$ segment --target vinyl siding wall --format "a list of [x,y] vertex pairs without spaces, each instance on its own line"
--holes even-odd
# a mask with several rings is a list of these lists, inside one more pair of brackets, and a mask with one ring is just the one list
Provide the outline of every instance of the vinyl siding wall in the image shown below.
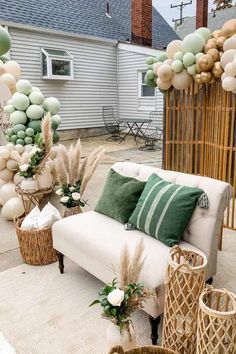
[[[163,110],[163,95],[157,88],[156,92],[156,96],[149,98],[140,97],[139,92],[139,81],[138,76],[140,70],[146,70],[147,68],[145,61],[150,54],[144,54],[138,53],[128,49],[128,45],[126,50],[118,48],[118,66],[119,70],[118,81],[118,91],[119,113],[119,117],[121,121],[124,118],[148,118],[151,111],[157,110],[159,114],[158,115],[158,125],[162,128]],[[156,55],[158,55],[158,51],[156,51]]]
[[[22,69],[22,77],[31,81],[34,86],[38,86],[46,97],[53,96],[57,97],[61,103],[61,109],[60,114],[62,118],[62,122],[60,129],[88,128],[104,126],[102,118],[102,105],[112,105],[117,111],[117,44],[108,42],[97,41],[66,37],[59,35],[49,34],[9,27],[9,31],[12,38],[11,59],[17,61],[20,65]],[[41,66],[41,47],[67,50],[74,58],[74,80],[43,80]]]

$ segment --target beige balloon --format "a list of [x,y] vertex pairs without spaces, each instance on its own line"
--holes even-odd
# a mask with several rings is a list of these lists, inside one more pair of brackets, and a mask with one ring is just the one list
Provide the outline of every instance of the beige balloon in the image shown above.
[[175,40],[171,42],[170,42],[167,47],[166,49],[166,53],[169,59],[173,59],[174,55],[179,51],[182,51],[182,41],[180,40]]
[[217,47],[219,50],[223,50],[223,46],[225,41],[226,41],[226,37],[224,36],[220,36],[222,37],[218,37],[216,41],[217,43]]
[[216,39],[221,36],[222,36],[222,31],[220,30],[214,30],[216,31],[212,32],[212,35],[214,39]]
[[153,71],[156,75],[157,73],[157,71],[159,67],[164,63],[160,62],[156,62],[158,63],[153,64]]
[[212,69],[212,73],[215,78],[220,78],[224,71],[222,67],[220,62],[218,61],[216,62],[215,62]]
[[194,79],[197,84],[202,84],[201,75],[202,74],[198,74],[196,75],[195,75]]
[[164,64],[162,65],[158,68],[157,73],[158,77],[163,81],[168,81],[172,78],[173,72],[171,68],[168,64]]
[[211,81],[212,77],[212,73],[208,71],[204,72],[206,71],[204,71],[200,74],[202,83],[209,83]]
[[232,19],[228,21],[222,26],[221,32],[222,30],[222,35],[228,38],[235,34],[236,34],[236,19]]
[[21,77],[21,70],[20,66],[17,62],[13,61],[9,61],[4,64],[5,72],[10,74],[14,76],[15,80],[18,81]]
[[202,56],[201,56],[197,64],[198,64],[199,68],[203,71],[205,71],[209,70],[213,67],[214,61],[212,57],[213,56],[211,56],[207,54],[206,54]]
[[192,76],[188,74],[187,70],[185,69],[184,69],[179,73],[174,73],[174,74],[172,78],[172,84],[176,89],[181,90],[187,89],[190,85],[192,81]]
[[0,76],[0,82],[1,82],[7,85],[10,90],[12,91],[16,90],[15,89],[16,82],[14,76],[8,73],[4,73],[4,74]]
[[0,63],[0,76],[5,73],[5,68],[3,63]]
[[209,50],[206,54],[211,56],[213,59],[215,63],[218,59],[219,61],[220,55],[220,54],[218,50],[214,48],[213,48]]
[[171,81],[164,81],[159,78],[157,78],[157,84],[158,88],[160,88],[162,90],[168,90],[171,86],[172,85]]

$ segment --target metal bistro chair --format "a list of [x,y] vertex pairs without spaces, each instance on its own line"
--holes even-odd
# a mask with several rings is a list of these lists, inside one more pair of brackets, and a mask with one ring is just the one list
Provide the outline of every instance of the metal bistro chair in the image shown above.
[[114,115],[113,108],[112,106],[103,106],[102,109],[102,113],[103,119],[106,129],[109,134],[112,134],[105,140],[113,140],[117,141],[122,139],[120,135],[120,134],[122,130],[119,122]]
[[163,140],[163,132],[162,127],[161,129],[159,125],[160,119],[160,114],[162,117],[162,113],[161,113],[157,111],[151,111],[149,115],[150,121],[146,129],[143,133],[143,136],[140,137],[144,139],[144,145],[140,146],[140,149],[143,150],[147,149],[148,150],[153,150],[157,149],[158,150],[162,150],[162,147],[157,144]]
[[164,348],[155,346],[148,346],[137,348],[131,349],[125,352],[121,346],[117,346],[117,347],[112,348],[109,354],[178,354],[178,353],[169,349]]

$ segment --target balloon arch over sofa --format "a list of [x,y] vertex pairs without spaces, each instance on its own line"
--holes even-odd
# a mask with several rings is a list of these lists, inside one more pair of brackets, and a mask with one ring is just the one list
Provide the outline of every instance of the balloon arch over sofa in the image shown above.
[[164,119],[165,133],[164,155],[163,164],[164,168],[177,171],[203,175],[223,180],[232,184],[234,188],[234,194],[231,205],[228,209],[225,221],[225,226],[236,230],[235,220],[236,164],[236,41],[236,19],[232,19],[224,24],[222,28],[213,32],[203,27],[198,29],[181,40],[172,41],[167,47],[166,51],[157,58],[151,57],[147,59],[148,70],[146,76],[146,84],[153,87],[158,87],[165,95],[165,115]]

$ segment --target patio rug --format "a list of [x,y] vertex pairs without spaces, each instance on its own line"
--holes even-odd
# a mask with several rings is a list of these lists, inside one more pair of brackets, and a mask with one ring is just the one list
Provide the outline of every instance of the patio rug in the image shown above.
[[[65,274],[60,274],[56,263],[48,266],[40,267],[34,267],[25,264],[0,273],[0,331],[7,342],[14,348],[16,353],[23,354],[106,354],[105,334],[108,322],[100,317],[100,306],[89,307],[90,303],[96,298],[97,292],[103,284],[78,266],[66,259],[65,268]],[[143,311],[138,311],[134,319],[134,323],[139,344],[149,344],[150,329],[147,315]],[[9,354],[6,350],[2,351],[0,346],[0,354]]]

